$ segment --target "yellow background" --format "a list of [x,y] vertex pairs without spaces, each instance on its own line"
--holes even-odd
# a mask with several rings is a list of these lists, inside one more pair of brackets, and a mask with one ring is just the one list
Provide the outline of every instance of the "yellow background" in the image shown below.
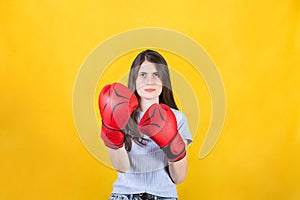
[[216,147],[205,159],[199,160],[198,155],[203,136],[199,134],[189,149],[189,171],[186,181],[177,187],[180,199],[300,199],[300,117],[299,96],[300,59],[300,4],[298,0],[260,1],[236,1],[232,0],[222,1],[116,1],[111,3],[99,1],[60,1],[56,0],[34,1],[12,1],[0,1],[0,155],[2,159],[0,167],[0,199],[108,199],[116,174],[112,169],[103,165],[91,156],[82,144],[76,131],[72,111],[72,92],[77,73],[83,61],[95,46],[117,33],[141,27],[160,27],[176,30],[191,37],[205,48],[216,64],[224,82],[227,101],[227,114],[224,129]]

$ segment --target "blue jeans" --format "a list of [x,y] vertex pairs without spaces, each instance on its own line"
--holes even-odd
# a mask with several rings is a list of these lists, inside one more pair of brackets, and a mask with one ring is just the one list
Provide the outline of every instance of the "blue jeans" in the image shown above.
[[177,200],[177,198],[173,197],[161,197],[153,195],[150,195],[149,193],[149,197],[144,197],[146,196],[144,192],[144,194],[120,194],[112,193],[109,199],[110,200]]

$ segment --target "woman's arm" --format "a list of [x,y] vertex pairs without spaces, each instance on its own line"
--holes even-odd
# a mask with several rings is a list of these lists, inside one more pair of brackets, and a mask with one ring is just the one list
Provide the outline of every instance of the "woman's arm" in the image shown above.
[[[172,179],[175,184],[178,184],[183,182],[186,176],[187,171],[188,167],[187,158],[187,154],[184,158],[178,161],[174,162],[170,162],[169,167],[169,172]],[[186,148],[187,150],[187,142],[188,141],[184,140]]]
[[129,160],[127,152],[125,149],[124,145],[122,148],[116,149],[108,148],[109,150],[108,149],[110,159],[113,166],[117,171],[125,173],[128,169],[130,164],[129,165]]

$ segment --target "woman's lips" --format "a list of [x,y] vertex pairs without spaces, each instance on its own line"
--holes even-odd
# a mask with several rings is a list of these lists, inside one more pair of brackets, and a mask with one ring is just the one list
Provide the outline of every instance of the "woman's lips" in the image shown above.
[[155,91],[155,89],[145,89],[146,92],[151,92]]

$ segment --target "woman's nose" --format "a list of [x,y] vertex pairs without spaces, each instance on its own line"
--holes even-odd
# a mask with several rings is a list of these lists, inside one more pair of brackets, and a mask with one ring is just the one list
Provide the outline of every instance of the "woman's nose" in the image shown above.
[[153,76],[149,74],[147,77],[146,81],[149,85],[150,84],[154,82],[154,80]]

